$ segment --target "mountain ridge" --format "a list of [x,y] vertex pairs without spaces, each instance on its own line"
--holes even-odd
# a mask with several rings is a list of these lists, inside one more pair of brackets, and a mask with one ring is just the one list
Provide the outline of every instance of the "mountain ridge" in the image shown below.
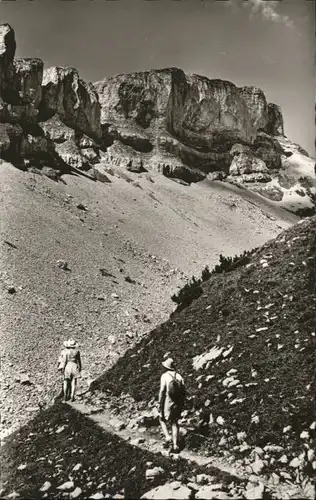
[[208,78],[197,74],[187,75],[179,68],[172,67],[112,76],[94,83],[84,81],[75,68],[52,67],[44,69],[43,61],[37,58],[14,59],[16,47],[14,30],[7,24],[1,26],[0,34],[1,40],[0,67],[1,78],[0,135],[0,156],[23,169],[50,167],[59,175],[76,169],[88,171],[95,179],[108,168],[129,170],[138,173],[145,171],[157,171],[168,177],[177,178],[189,183],[200,181],[210,176],[213,180],[235,184],[275,201],[283,208],[301,214],[313,214],[315,197],[314,163],[312,157],[305,161],[297,147],[295,164],[305,163],[300,174],[287,173],[295,145],[284,136],[282,111],[276,104],[268,103],[263,91],[258,87],[248,86],[237,87],[234,83],[225,80]]

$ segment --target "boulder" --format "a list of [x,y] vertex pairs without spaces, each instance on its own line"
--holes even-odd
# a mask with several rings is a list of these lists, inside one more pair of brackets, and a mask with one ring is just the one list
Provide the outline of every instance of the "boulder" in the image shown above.
[[208,486],[204,486],[201,488],[199,490],[195,495],[195,499],[199,500],[200,499],[206,500],[211,499],[227,499],[231,498],[228,493],[221,491],[217,491],[210,485]]
[[183,485],[177,481],[172,482],[174,483],[167,483],[161,486],[159,486],[147,492],[141,496],[141,499],[153,500],[157,499],[158,500],[167,500],[171,499],[178,500],[188,500],[193,497],[192,492],[187,486]]
[[244,497],[248,500],[258,500],[263,498],[264,496],[265,491],[265,487],[263,483],[259,482],[259,484],[255,485],[252,483],[248,483],[247,488],[244,493]]
[[54,115],[53,117],[44,122],[40,122],[40,125],[46,137],[57,143],[62,143],[68,141],[68,140],[75,141],[75,130],[67,126],[63,123],[58,115]]
[[264,173],[269,172],[264,161],[256,157],[250,152],[242,152],[235,155],[229,169],[229,174],[235,176],[243,174]]
[[72,68],[52,67],[44,70],[42,86],[42,98],[39,108],[41,121],[45,121],[50,118],[56,113],[67,126],[80,131],[89,136],[97,138],[101,138],[100,113],[100,106],[97,93],[93,85],[81,79],[76,69]]
[[160,467],[154,467],[150,469],[147,469],[146,472],[146,479],[153,479],[165,475],[165,471]]

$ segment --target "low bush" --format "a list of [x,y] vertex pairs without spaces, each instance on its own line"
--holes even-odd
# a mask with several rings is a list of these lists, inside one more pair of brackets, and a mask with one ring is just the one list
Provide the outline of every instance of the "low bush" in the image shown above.
[[203,291],[201,284],[209,280],[212,275],[231,271],[247,264],[250,262],[251,255],[257,250],[253,249],[250,251],[245,251],[240,255],[236,255],[233,257],[226,257],[220,253],[219,260],[219,264],[216,265],[212,271],[210,271],[208,265],[203,269],[201,274],[201,278],[192,277],[177,293],[173,294],[171,298],[178,306],[176,311],[180,311],[188,306],[196,299],[202,295]]

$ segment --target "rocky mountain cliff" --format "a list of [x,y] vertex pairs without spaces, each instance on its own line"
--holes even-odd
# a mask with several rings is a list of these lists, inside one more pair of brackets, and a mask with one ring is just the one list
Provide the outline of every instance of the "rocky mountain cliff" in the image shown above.
[[74,168],[88,171],[95,179],[109,167],[137,172],[156,170],[168,177],[178,178],[189,183],[207,178],[236,184],[256,192],[291,211],[305,213],[313,211],[315,193],[314,162],[304,150],[287,139],[284,133],[282,112],[278,106],[268,102],[261,89],[254,87],[237,87],[231,82],[194,75],[186,75],[181,69],[171,68],[114,76],[93,84],[82,81],[76,69],[57,67],[44,69],[41,59],[14,59],[16,47],[14,31],[7,23],[0,27],[0,157],[23,169],[40,168],[50,175],[62,174]]

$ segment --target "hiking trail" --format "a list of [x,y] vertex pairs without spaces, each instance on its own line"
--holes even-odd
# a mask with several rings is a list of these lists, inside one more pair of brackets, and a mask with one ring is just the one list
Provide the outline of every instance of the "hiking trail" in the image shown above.
[[[184,449],[182,449],[178,455],[170,453],[163,445],[164,441],[162,435],[160,439],[154,438],[150,432],[140,429],[129,429],[122,423],[122,419],[116,416],[109,410],[105,408],[99,409],[82,402],[75,401],[65,403],[89,419],[90,419],[102,429],[107,432],[115,435],[132,445],[155,454],[160,454],[171,460],[176,460],[181,459],[185,460],[193,465],[215,469],[219,472],[228,474],[232,477],[232,481],[236,479],[248,482],[248,488],[251,483],[254,487],[255,482],[254,474],[250,474],[244,467],[233,465],[224,459],[213,456],[207,456]],[[289,484],[277,485],[272,485],[270,481],[261,476],[257,476],[257,482],[272,493],[275,498],[296,498],[301,497],[302,490],[294,484],[289,489]],[[230,498],[228,494],[225,498]]]

